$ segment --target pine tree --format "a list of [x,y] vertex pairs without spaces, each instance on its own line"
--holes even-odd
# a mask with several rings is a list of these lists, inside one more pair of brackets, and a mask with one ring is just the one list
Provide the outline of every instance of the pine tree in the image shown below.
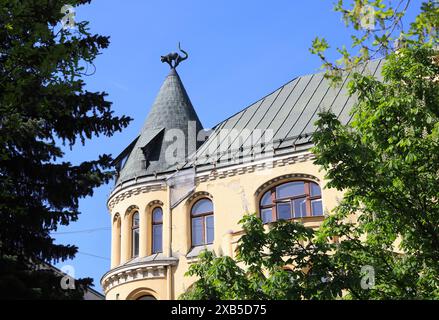
[[[51,272],[38,270],[41,262],[61,261],[73,257],[77,251],[76,246],[55,244],[50,234],[60,225],[66,225],[78,219],[78,199],[94,194],[93,189],[109,181],[113,174],[110,169],[111,155],[102,155],[97,159],[74,165],[63,160],[63,146],[71,146],[100,135],[110,136],[126,127],[132,119],[125,116],[114,116],[106,92],[91,92],[86,90],[84,78],[97,55],[109,45],[109,37],[89,33],[88,22],[75,22],[75,28],[64,27],[67,12],[60,13],[66,1],[50,0],[0,0],[0,252],[0,290],[2,298],[27,298],[32,299],[55,298],[80,298],[83,285],[90,284],[90,278],[77,282],[76,290],[61,290],[60,277]],[[91,2],[84,0],[69,1],[74,7]]]

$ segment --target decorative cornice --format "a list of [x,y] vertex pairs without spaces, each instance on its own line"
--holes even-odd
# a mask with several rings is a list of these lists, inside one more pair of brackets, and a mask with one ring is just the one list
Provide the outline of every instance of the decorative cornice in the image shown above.
[[171,260],[154,261],[150,262],[146,262],[129,265],[118,267],[108,272],[102,277],[101,281],[101,285],[105,294],[111,289],[117,286],[134,281],[152,279],[166,278],[166,268],[171,265],[175,265],[179,262],[173,259]]
[[211,170],[209,173],[196,177],[196,183],[197,185],[204,182],[231,177],[238,175],[246,174],[284,166],[289,165],[300,162],[305,162],[315,158],[315,156],[311,153],[307,153],[305,154],[297,155],[281,159],[270,161],[258,163],[248,165],[237,168],[231,168],[227,170]]
[[125,199],[129,198],[134,195],[138,195],[142,193],[146,193],[156,191],[165,191],[167,187],[163,184],[156,184],[154,185],[146,185],[135,187],[126,191],[119,193],[114,196],[110,197],[108,204],[108,209],[113,209],[116,204]]
[[[195,178],[196,186],[203,182],[212,181],[229,177],[246,174],[289,165],[296,163],[309,161],[315,158],[314,154],[307,152],[278,159],[273,159],[270,161],[255,163],[251,163],[247,165],[236,167],[231,166],[231,167],[224,169],[214,169],[203,172],[197,173],[198,177]],[[112,194],[108,202],[108,209],[113,209],[116,204],[134,195],[135,195],[157,191],[166,191],[166,185],[162,182],[152,185],[141,185],[141,184],[126,191]],[[313,176],[311,179],[316,180]]]

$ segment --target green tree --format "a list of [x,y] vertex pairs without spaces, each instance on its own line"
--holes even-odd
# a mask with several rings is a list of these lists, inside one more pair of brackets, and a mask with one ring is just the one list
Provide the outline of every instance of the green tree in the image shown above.
[[[334,9],[342,13],[345,21],[354,30],[352,49],[338,48],[342,58],[332,64],[325,56],[330,46],[324,38],[315,38],[311,52],[321,58],[327,76],[336,84],[350,70],[349,93],[359,99],[352,111],[353,119],[348,125],[342,125],[330,111],[321,112],[313,139],[315,146],[312,150],[316,157],[315,163],[325,170],[328,186],[345,192],[341,203],[315,232],[292,222],[275,222],[266,233],[257,217],[247,217],[242,221],[245,234],[240,240],[237,261],[205,254],[198,265],[191,266],[188,274],[198,276],[200,280],[182,298],[193,298],[312,299],[439,299],[439,61],[438,57],[439,5],[437,1],[425,1],[421,5],[419,14],[406,31],[402,24],[405,12],[411,1],[400,0],[395,7],[381,1],[339,1]],[[358,73],[356,68],[373,58],[384,58],[381,81],[371,76]],[[374,28],[363,28],[366,11],[375,23]],[[291,268],[289,282],[284,269],[287,265]]]
[[[79,140],[83,144],[94,136],[104,135],[109,136],[127,126],[131,119],[125,116],[120,117],[114,116],[105,92],[91,92],[85,89],[84,76],[89,75],[87,70],[101,50],[109,46],[109,38],[89,33],[88,22],[76,22],[75,28],[62,28],[61,19],[66,15],[60,12],[66,1],[48,0],[0,0],[0,221],[0,298],[40,299],[45,298],[68,299],[80,298],[83,286],[91,283],[90,278],[76,283],[77,290],[61,290],[60,277],[51,272],[39,270],[41,263],[63,260],[74,257],[77,250],[76,246],[55,244],[50,234],[60,225],[67,225],[78,218],[78,199],[92,195],[94,188],[108,182],[112,177],[110,166],[112,160],[110,155],[102,155],[97,159],[74,165],[63,160],[62,147],[67,145],[71,147]],[[85,0],[68,1],[75,7],[90,2]]]
[[[273,299],[277,300],[294,299],[331,299],[341,296],[341,291],[351,274],[344,274],[342,270],[334,269],[333,257],[329,254],[334,245],[325,241],[314,242],[316,235],[314,230],[304,227],[301,223],[281,221],[270,224],[269,230],[265,230],[262,220],[254,215],[247,215],[239,222],[243,225],[244,234],[239,241],[236,260],[227,256],[217,257],[211,252],[205,251],[200,256],[200,261],[191,265],[187,274],[199,278],[191,288],[179,298],[184,299],[241,299],[262,300]],[[359,287],[360,283],[354,283]]]

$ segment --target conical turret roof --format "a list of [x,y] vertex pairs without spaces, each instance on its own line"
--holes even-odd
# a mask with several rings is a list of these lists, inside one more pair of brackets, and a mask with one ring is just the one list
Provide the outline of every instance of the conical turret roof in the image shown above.
[[165,172],[175,168],[179,163],[183,164],[189,153],[193,152],[196,147],[196,134],[203,128],[180,78],[174,67],[164,81],[147,117],[139,136],[130,145],[115,161],[116,165],[119,169],[118,184],[137,177]]

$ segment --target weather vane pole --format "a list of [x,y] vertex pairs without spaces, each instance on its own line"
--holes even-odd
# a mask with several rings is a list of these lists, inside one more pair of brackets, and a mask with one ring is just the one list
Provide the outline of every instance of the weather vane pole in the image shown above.
[[188,54],[186,51],[182,50],[180,46],[180,41],[178,44],[178,49],[186,56],[181,56],[179,53],[173,52],[165,56],[161,56],[161,62],[164,63],[168,63],[171,68],[171,69],[175,69],[180,63],[188,58]]

